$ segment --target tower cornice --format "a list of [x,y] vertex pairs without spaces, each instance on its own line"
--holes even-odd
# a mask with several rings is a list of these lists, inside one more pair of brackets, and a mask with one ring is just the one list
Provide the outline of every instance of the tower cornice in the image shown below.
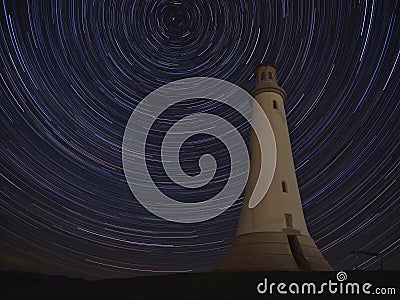
[[251,92],[251,94],[254,97],[259,94],[265,92],[273,92],[279,94],[282,98],[285,103],[286,99],[286,93],[284,89],[278,86],[265,86],[259,87],[255,86],[257,87]]

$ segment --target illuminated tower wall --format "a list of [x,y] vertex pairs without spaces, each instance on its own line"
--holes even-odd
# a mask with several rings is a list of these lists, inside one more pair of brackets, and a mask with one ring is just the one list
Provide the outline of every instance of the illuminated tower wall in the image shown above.
[[[254,207],[249,207],[249,200],[259,175],[260,165],[260,147],[255,134],[251,132],[250,145],[250,171],[243,204],[236,234],[229,252],[219,265],[218,270],[225,271],[278,270],[332,270],[322,255],[308,232],[303,213],[301,202],[294,166],[290,141],[284,107],[286,99],[286,93],[277,83],[276,70],[271,64],[263,63],[257,67],[256,72],[257,84],[252,94],[255,99],[261,105],[271,124],[275,136],[277,152],[276,170],[271,184],[263,199]],[[259,143],[268,143],[267,139]],[[257,116],[253,115],[254,123]]]

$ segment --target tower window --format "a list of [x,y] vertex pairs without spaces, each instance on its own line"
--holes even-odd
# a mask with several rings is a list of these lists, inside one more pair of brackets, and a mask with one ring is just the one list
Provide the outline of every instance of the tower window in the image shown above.
[[278,105],[276,100],[273,100],[273,107],[274,109],[278,109]]
[[269,71],[268,74],[268,79],[272,80],[273,78],[272,72]]
[[282,181],[282,190],[284,193],[288,193],[287,185],[286,181]]
[[293,221],[292,214],[287,213],[283,214],[285,215],[285,219],[286,227],[289,228],[293,228]]
[[261,80],[265,80],[265,72],[262,72],[261,75]]

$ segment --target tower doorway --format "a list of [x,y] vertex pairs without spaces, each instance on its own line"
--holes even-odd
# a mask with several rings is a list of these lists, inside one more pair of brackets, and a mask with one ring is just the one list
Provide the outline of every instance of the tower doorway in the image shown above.
[[296,235],[287,235],[288,241],[290,248],[292,254],[299,268],[303,271],[311,271],[311,268],[309,263],[306,259],[302,250],[299,242]]

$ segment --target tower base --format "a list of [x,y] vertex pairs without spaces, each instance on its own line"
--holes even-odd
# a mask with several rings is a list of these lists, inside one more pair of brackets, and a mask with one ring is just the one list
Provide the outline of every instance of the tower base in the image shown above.
[[301,235],[297,232],[293,230],[292,232],[262,232],[245,234],[235,237],[227,254],[219,264],[216,271],[290,271],[331,271],[333,270],[320,252],[312,238],[309,236]]

